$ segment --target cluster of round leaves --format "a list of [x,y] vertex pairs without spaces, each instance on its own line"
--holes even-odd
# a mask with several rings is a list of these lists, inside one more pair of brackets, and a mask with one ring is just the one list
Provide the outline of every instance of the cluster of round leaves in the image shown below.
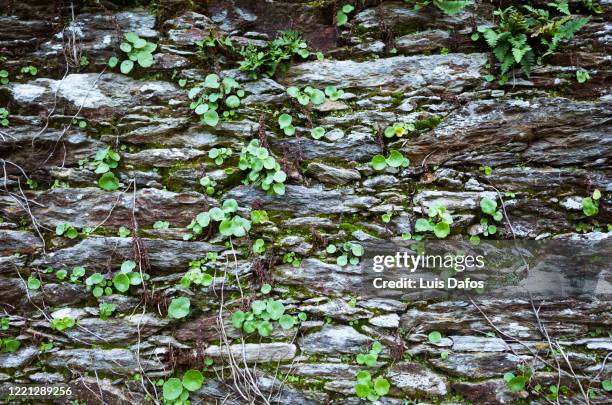
[[279,195],[285,195],[285,187],[284,183],[287,177],[285,172],[281,170],[280,166],[270,154],[266,148],[260,146],[259,140],[255,139],[242,149],[239,162],[239,169],[245,171],[249,171],[246,177],[243,181],[244,184],[255,184],[260,186],[264,191]]
[[396,137],[401,138],[407,133],[411,132],[415,130],[415,125],[411,123],[396,123],[392,125],[385,128],[384,133],[385,138],[391,138]]
[[446,237],[450,234],[450,226],[453,222],[453,219],[451,215],[442,204],[435,202],[428,208],[428,218],[419,218],[415,224],[415,232],[433,232],[437,238],[442,239]]
[[189,100],[192,100],[190,107],[200,118],[201,122],[213,127],[217,125],[220,119],[220,111],[224,119],[234,115],[235,111],[241,104],[241,98],[245,97],[245,92],[240,87],[237,81],[231,78],[227,77],[220,81],[219,75],[213,74],[209,74],[202,83],[190,89],[188,93]]
[[[120,71],[124,74],[128,74],[134,69],[134,62],[137,62],[141,67],[146,68],[151,67],[154,63],[153,52],[157,49],[157,45],[139,37],[135,32],[129,32],[125,34],[126,43],[125,41],[120,44],[120,49],[127,54],[128,59],[123,60],[120,65]],[[108,59],[108,66],[113,68],[118,64],[119,60],[115,55]]]
[[[492,199],[487,197],[483,197],[480,201],[480,205],[482,212],[493,217],[494,221],[500,222],[503,218],[503,215],[501,211],[497,209],[497,202]],[[482,218],[480,221],[481,228],[480,232],[485,236],[494,235],[497,231],[497,226],[494,224],[489,224],[488,218]],[[479,235],[474,235],[469,238],[476,245],[480,240]]]
[[370,367],[374,367],[377,362],[379,353],[381,352],[383,347],[381,343],[376,340],[372,345],[371,350],[367,353],[362,353],[358,354],[356,360],[358,364],[363,365]]
[[198,260],[190,262],[190,268],[181,279],[180,283],[183,287],[188,288],[193,284],[206,287],[211,286],[214,280],[214,277],[206,272],[204,267],[205,261],[203,260]]
[[109,147],[97,151],[95,157],[93,164],[95,168],[95,173],[102,174],[98,181],[98,185],[103,189],[107,191],[113,191],[119,188],[119,181],[111,170],[117,168],[120,160],[120,155],[109,146]]
[[231,148],[213,148],[209,150],[208,155],[209,158],[213,159],[216,165],[222,165],[225,159],[226,159],[230,158],[233,152]]
[[336,16],[336,23],[338,26],[342,26],[346,24],[348,21],[348,14],[349,14],[354,11],[355,7],[351,4],[344,4],[341,9],[337,11]]
[[222,208],[214,207],[207,211],[199,213],[193,221],[187,227],[191,232],[183,235],[183,240],[190,240],[197,236],[201,235],[204,229],[212,222],[219,222],[219,231],[222,235],[227,236],[243,237],[247,234],[251,227],[250,221],[240,216],[235,214],[238,209],[238,203],[233,199],[228,199],[223,202]]
[[0,126],[7,127],[8,127],[9,123],[8,117],[9,115],[9,111],[5,108],[1,107],[3,108],[0,108]]
[[56,226],[55,232],[57,236],[63,236],[69,239],[73,239],[77,238],[79,234],[77,229],[70,225],[66,223],[61,223],[57,225]]
[[183,376],[182,380],[176,377],[170,378],[164,382],[162,390],[165,404],[181,405],[188,404],[189,392],[197,391],[201,388],[204,380],[202,373],[198,370],[190,369]]
[[9,72],[6,70],[2,70],[4,69],[0,70],[0,85],[5,85],[9,83],[10,81],[9,76]]
[[366,398],[372,402],[376,402],[382,396],[388,394],[390,388],[390,384],[388,380],[382,377],[378,377],[374,379],[368,371],[362,370],[357,373],[356,376],[357,381],[355,385],[355,393],[360,398]]
[[298,87],[291,86],[287,88],[287,93],[293,98],[297,99],[298,103],[304,106],[311,104],[315,106],[320,105],[324,103],[326,98],[324,92],[318,89],[313,88],[310,86],[305,87],[301,92]]
[[391,150],[387,158],[380,154],[374,156],[371,161],[371,165],[373,169],[378,171],[383,170],[388,167],[396,168],[401,167],[409,167],[410,161],[406,158],[397,150]]
[[593,192],[591,197],[587,197],[582,200],[582,210],[585,215],[590,216],[594,216],[598,214],[599,210],[599,201],[601,197],[601,193],[599,189],[595,189]]
[[172,299],[168,309],[168,317],[174,319],[180,319],[185,317],[189,315],[190,309],[190,302],[189,298],[185,297],[179,297]]
[[349,263],[352,265],[357,265],[361,259],[359,259],[364,253],[364,249],[360,244],[353,242],[346,242],[339,245],[331,244],[326,247],[326,252],[329,254],[333,254],[338,252],[342,253],[336,259],[336,263],[340,266],[344,266]]
[[[281,302],[273,299],[256,300],[251,303],[251,310],[246,312],[239,310],[233,313],[231,318],[232,324],[236,329],[241,330],[248,334],[253,333],[257,331],[260,336],[265,337],[269,336],[274,331],[274,326],[272,321],[277,321],[283,330],[288,330],[294,327],[300,321],[306,320],[306,313],[299,313],[296,317],[285,313],[285,307]],[[265,289],[263,287],[261,292],[268,292],[272,289],[264,285]]]
[[0,341],[0,352],[7,353],[14,352],[19,348],[21,344],[19,340],[9,337],[5,338],[1,338]]
[[85,281],[88,290],[91,290],[94,297],[98,298],[104,295],[111,295],[113,291],[112,287],[114,286],[115,290],[122,293],[127,292],[132,285],[138,285],[142,283],[143,276],[145,280],[149,279],[150,275],[144,273],[142,277],[139,271],[134,271],[136,264],[133,260],[127,260],[122,263],[120,270],[111,280],[107,280],[101,273],[95,273],[88,277]]

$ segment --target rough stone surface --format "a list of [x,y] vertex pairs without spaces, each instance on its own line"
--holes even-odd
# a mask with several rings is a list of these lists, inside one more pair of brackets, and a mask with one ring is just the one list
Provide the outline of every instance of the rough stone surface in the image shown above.
[[[202,387],[188,394],[191,404],[339,404],[362,405],[355,391],[355,374],[364,370],[390,381],[390,392],[377,401],[383,405],[407,403],[540,404],[558,375],[545,364],[561,364],[571,396],[560,395],[559,404],[576,403],[582,394],[571,373],[581,376],[596,404],[611,402],[601,383],[612,376],[610,336],[612,186],[610,120],[610,53],[612,33],[610,2],[600,2],[604,13],[589,13],[581,2],[568,2],[572,14],[591,14],[589,22],[527,74],[511,69],[506,83],[499,83],[499,65],[484,40],[471,40],[475,27],[498,25],[494,10],[507,5],[480,1],[449,17],[432,2],[418,9],[405,0],[337,2],[332,1],[166,0],[60,2],[31,0],[0,2],[0,81],[8,72],[8,83],[0,83],[0,107],[8,110],[7,122],[0,120],[0,339],[17,338],[22,346],[11,354],[0,344],[0,390],[17,383],[72,383],[79,403],[123,405],[161,401],[162,388],[149,382],[177,378],[211,358]],[[496,284],[492,295],[467,291],[370,291],[373,255],[393,253],[421,233],[428,251],[434,244],[452,252],[485,251],[491,267],[462,274]],[[215,127],[199,120],[187,92],[212,73],[236,80],[245,95],[231,114],[223,99],[217,101],[221,118]],[[287,175],[285,195],[276,195],[247,180],[247,170],[239,170],[240,151],[252,139],[259,139]],[[266,210],[268,219],[252,225],[247,237],[223,237],[215,220],[189,241],[184,237],[196,216],[233,198],[239,203],[236,214],[250,220],[253,210]],[[233,325],[232,314],[267,298],[281,301],[286,316],[308,318],[285,330],[273,319],[270,336],[242,332]],[[296,30],[306,42],[309,55],[282,59],[274,72],[249,74],[244,52],[263,53],[285,30]],[[120,45],[130,31],[157,45],[151,67],[136,65],[128,75],[107,65],[110,56],[127,59]],[[138,261],[146,280],[121,293],[110,280],[110,294],[95,298],[85,280],[96,271],[112,281],[126,260]],[[442,203],[454,219],[449,237],[440,242],[429,232],[417,233],[416,221],[427,216],[434,203]],[[113,172],[120,182],[116,191],[101,190],[95,153],[109,146],[121,156]],[[342,89],[337,99],[303,106],[286,92],[289,86]],[[411,161],[408,167],[373,170],[372,156],[398,150]],[[551,353],[528,296],[518,295],[514,286],[530,286],[542,326],[571,362],[571,372],[559,350]],[[524,365],[533,371],[528,390],[512,393],[503,378],[504,373],[521,374]],[[359,263],[340,266],[337,261],[345,242],[360,243],[365,251]],[[526,247],[521,251],[529,265],[493,254],[496,242]],[[384,346],[373,368],[359,364],[356,357],[369,351],[376,340]],[[170,319],[169,308],[178,297],[190,299],[188,315]],[[498,222],[480,208],[484,198],[495,199],[504,217]],[[401,137],[385,138],[384,129],[399,122],[415,126]],[[533,252],[536,241],[569,245],[563,252]],[[72,328],[54,330],[49,319],[70,316],[79,322]],[[288,137],[279,127],[279,115],[290,113],[296,134]],[[232,153],[219,165],[209,155],[211,148],[231,148]],[[588,217],[582,207],[598,188],[597,214]],[[55,234],[57,225],[73,226],[80,234],[73,239]],[[346,3],[353,4],[345,25],[337,25],[337,12]],[[117,306],[108,320],[100,319],[100,303]],[[211,286],[198,285],[197,268],[214,278]],[[265,401],[242,383],[252,377]],[[563,17],[550,3],[537,1],[558,20]],[[326,136],[313,140],[310,129],[323,126]],[[577,83],[578,70],[589,72],[589,80]],[[84,277],[70,277],[79,265],[86,269]],[[433,344],[428,335],[438,330],[443,339]],[[188,287],[184,275],[191,268],[195,279]],[[206,176],[216,183],[208,189],[199,181]],[[472,246],[467,237],[479,235],[481,243]],[[496,233],[482,234],[494,222]],[[574,263],[561,259],[570,250]],[[435,273],[438,279],[461,274]],[[534,44],[548,34],[528,38]],[[35,66],[35,76],[21,69]],[[556,285],[562,294],[550,296]]]

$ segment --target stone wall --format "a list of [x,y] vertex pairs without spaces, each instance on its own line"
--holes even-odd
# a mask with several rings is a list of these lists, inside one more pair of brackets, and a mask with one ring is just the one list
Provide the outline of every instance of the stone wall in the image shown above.
[[[246,403],[227,364],[218,319],[223,319],[232,351],[250,365],[261,394],[272,403],[361,403],[355,394],[355,374],[363,368],[354,359],[376,340],[385,346],[372,373],[388,378],[392,390],[379,403],[546,403],[550,385],[567,385],[560,403],[587,403],[581,391],[590,390],[592,404],[612,401],[600,382],[612,378],[610,326],[610,270],[599,275],[606,288],[590,296],[538,301],[540,325],[528,298],[433,300],[389,299],[353,295],[349,286],[363,282],[364,265],[341,267],[325,254],[321,241],[357,241],[368,247],[413,231],[415,222],[435,202],[441,202],[455,215],[450,240],[464,239],[478,227],[481,197],[503,196],[505,216],[494,238],[610,240],[612,172],[609,3],[570,41],[528,77],[518,72],[504,85],[485,80],[492,58],[486,47],[469,39],[476,25],[491,25],[496,4],[480,1],[451,17],[430,6],[417,11],[403,1],[358,1],[346,27],[336,27],[333,16],[342,2],[221,0],[195,1],[5,1],[0,6],[0,68],[10,72],[10,83],[0,86],[0,106],[10,111],[8,128],[0,127],[0,313],[11,321],[1,337],[14,337],[22,343],[16,352],[0,353],[0,384],[73,382],[84,403],[134,404],[161,399],[161,389],[148,383],[202,368],[205,357],[213,359],[202,388],[190,395],[191,403]],[[210,35],[229,36],[235,44],[263,45],[287,28],[300,31],[312,50],[324,52],[325,60],[295,58],[287,72],[255,80],[239,70],[234,56],[210,48],[199,52],[194,42]],[[288,332],[277,327],[270,337],[245,336],[245,347],[228,317],[232,311],[247,306],[265,280],[274,286],[271,294],[292,313],[304,312],[309,318]],[[187,88],[214,72],[238,80],[246,95],[235,115],[213,127],[201,124],[190,109]],[[249,237],[229,240],[214,231],[195,240],[182,240],[187,227],[197,214],[234,197],[246,218],[254,208],[268,211],[269,221],[252,227]],[[222,170],[238,164],[238,153],[251,138],[264,138],[288,175],[285,196],[268,195],[257,186],[241,184],[241,173]],[[146,285],[95,299],[82,282],[59,281],[53,271],[83,266],[88,276],[98,271],[110,279],[129,258],[141,262],[151,276]],[[124,75],[106,66],[109,57],[119,53],[120,34],[129,31],[158,44],[154,66]],[[410,167],[376,171],[368,163],[381,149],[377,133],[396,122],[414,122],[416,131],[391,145],[410,159]],[[121,154],[118,191],[105,191],[97,186],[99,176],[86,163],[108,144]],[[330,84],[345,91],[341,98],[310,109],[301,108],[285,93],[288,86],[324,88]],[[216,278],[214,287],[186,288],[178,283],[192,261],[204,258],[208,252],[217,252],[220,260],[206,264]],[[191,315],[178,321],[167,317],[168,302],[182,295],[191,298]],[[503,375],[533,369],[528,388],[513,393]],[[602,192],[598,214],[593,219],[583,215],[581,201],[596,189]],[[219,167],[206,155],[212,147],[232,147],[235,156]],[[277,116],[290,111],[296,124],[296,136],[288,137],[278,128]],[[79,320],[76,326],[59,332],[49,322],[57,313]],[[82,233],[75,240],[55,235],[55,229],[66,222]],[[260,237],[268,248],[264,261],[256,261],[249,246]],[[114,303],[118,308],[108,320],[99,319],[98,302]],[[205,175],[216,181],[216,192],[210,197],[198,181]],[[310,138],[311,120],[328,131],[323,139]],[[577,68],[588,70],[591,79],[580,85],[574,78]],[[43,281],[39,289],[28,289],[25,282],[31,275]],[[302,262],[296,267],[281,258],[292,251]],[[441,342],[431,343],[427,335],[434,330],[443,334]],[[19,73],[28,64],[38,68],[37,76]],[[153,228],[157,220],[171,223],[168,229]],[[71,124],[73,116],[87,123],[84,128]],[[120,227],[130,228],[132,236],[119,236]],[[386,212],[394,212],[389,224],[380,218]]]

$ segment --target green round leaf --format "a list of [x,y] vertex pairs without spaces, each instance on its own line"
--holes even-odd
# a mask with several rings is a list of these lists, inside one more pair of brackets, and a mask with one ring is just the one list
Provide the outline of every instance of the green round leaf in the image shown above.
[[378,378],[374,380],[374,391],[375,389],[377,395],[382,396],[386,395],[389,391],[390,387],[390,383],[386,379],[382,378]]
[[338,26],[340,26],[345,25],[348,21],[348,17],[344,12],[340,11],[338,11],[336,15],[336,22]]
[[281,129],[283,129],[291,125],[292,121],[292,117],[288,114],[281,114],[278,119],[278,122]]
[[380,155],[376,155],[372,158],[371,165],[374,170],[381,170],[385,169],[387,165],[387,161],[384,156],[379,154]]
[[121,73],[126,74],[130,73],[133,68],[134,64],[133,61],[129,60],[125,60],[121,63],[120,68]]
[[128,43],[126,42],[124,42],[120,44],[120,48],[123,52],[128,53],[132,50],[132,46]]
[[233,95],[232,95],[228,97],[227,97],[225,101],[226,105],[230,108],[234,109],[239,107],[240,105],[240,100],[237,96]]
[[178,319],[186,317],[189,313],[190,305],[190,300],[185,297],[181,297],[177,298],[173,298],[168,308],[168,316],[171,318]]
[[286,314],[285,314],[280,317],[278,321],[280,325],[284,330],[288,330],[292,328],[295,325],[296,321],[294,317],[290,315]]
[[138,54],[137,61],[140,66],[144,68],[147,68],[153,65],[154,61],[152,54],[148,53],[142,53],[142,52]]
[[281,302],[273,300],[269,300],[267,303],[266,307],[266,311],[270,314],[270,318],[273,320],[277,320],[283,315],[285,310],[284,306]]
[[395,167],[400,167],[403,163],[405,159],[401,153],[399,151],[395,150],[391,150],[389,156],[386,160],[387,164],[392,167],[397,168]]
[[197,370],[192,370],[187,371],[183,376],[182,383],[185,388],[190,391],[195,391],[200,389],[202,385],[204,378],[201,372]]
[[146,47],[147,41],[141,38],[139,38],[132,44],[134,44],[134,48],[139,49]]
[[325,134],[325,129],[322,127],[316,127],[311,130],[311,135],[313,138],[318,140],[318,139],[322,138]]
[[36,290],[40,288],[41,287],[41,283],[40,280],[34,277],[30,276],[27,281],[27,285],[28,289]]
[[98,183],[99,187],[107,191],[113,191],[119,188],[119,182],[118,180],[112,172],[107,172],[102,175],[98,181]]
[[354,10],[354,6],[351,4],[344,4],[342,8],[342,12],[346,13],[346,14],[350,13]]
[[177,378],[170,378],[164,383],[163,388],[163,394],[164,400],[168,401],[172,401],[178,398],[181,394],[183,390],[183,386],[181,381]]
[[116,290],[120,292],[125,292],[129,290],[130,284],[130,280],[128,276],[124,273],[119,273],[113,277],[112,282]]
[[[208,104],[204,103],[200,104],[194,110],[197,115],[202,115],[208,111],[209,109],[209,108]],[[209,155],[210,157],[210,152]]]
[[437,238],[442,239],[449,235],[450,233],[450,225],[445,222],[438,222],[434,227],[434,234],[435,234]]
[[370,393],[370,388],[369,384],[360,382],[355,385],[355,391],[356,395],[360,398],[367,398]]
[[261,288],[261,293],[266,294],[270,293],[272,289],[272,288],[269,283],[265,283]]
[[214,110],[209,110],[204,114],[203,118],[205,123],[210,126],[214,127],[218,124],[219,118],[218,113]]
[[273,331],[273,327],[271,323],[267,321],[263,321],[257,325],[257,329],[260,336],[265,337],[269,336],[272,332]]
[[114,68],[118,63],[118,58],[115,56],[111,56],[108,61],[108,65],[110,68]]
[[496,210],[497,206],[497,202],[494,200],[487,197],[485,197],[480,200],[480,205],[482,210],[485,214],[494,215],[495,215]]
[[348,262],[348,258],[346,255],[342,255],[337,258],[336,263],[340,266],[345,266]]
[[440,342],[442,338],[442,336],[440,332],[438,331],[433,331],[428,334],[428,339],[432,344],[436,344]]
[[325,101],[325,95],[321,90],[315,89],[313,93],[310,97],[310,101],[315,105],[319,105],[324,103]]

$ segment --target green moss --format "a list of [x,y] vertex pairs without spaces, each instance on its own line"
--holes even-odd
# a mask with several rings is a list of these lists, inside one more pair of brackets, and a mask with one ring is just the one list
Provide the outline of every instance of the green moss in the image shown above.
[[442,120],[442,117],[438,116],[432,116],[432,117],[422,120],[415,122],[415,128],[419,130],[428,130],[437,127]]

